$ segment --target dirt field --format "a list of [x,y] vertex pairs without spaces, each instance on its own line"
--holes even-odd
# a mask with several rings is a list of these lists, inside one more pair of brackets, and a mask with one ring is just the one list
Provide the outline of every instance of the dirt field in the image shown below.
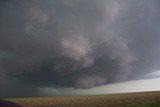
[[158,92],[147,92],[135,93],[117,94],[100,95],[86,96],[74,96],[56,97],[44,97],[26,98],[15,98],[5,99],[16,103],[17,103],[23,106],[24,107],[160,107],[160,91]]

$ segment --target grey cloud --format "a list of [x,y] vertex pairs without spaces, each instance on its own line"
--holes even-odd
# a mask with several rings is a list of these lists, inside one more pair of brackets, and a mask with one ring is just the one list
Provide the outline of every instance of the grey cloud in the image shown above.
[[0,69],[1,79],[0,86],[4,87],[5,82],[10,81],[9,83],[11,90],[15,84],[23,84],[29,87],[34,86],[34,89],[47,86],[85,88],[90,88],[109,83],[124,81],[137,78],[139,74],[144,74],[149,71],[159,69],[158,65],[153,66],[160,61],[156,58],[159,58],[159,33],[158,28],[160,24],[158,23],[159,15],[157,1],[119,0],[91,0],[66,0],[31,0],[23,1],[15,0],[4,2],[5,6],[1,7],[0,14],[1,21],[0,30]]

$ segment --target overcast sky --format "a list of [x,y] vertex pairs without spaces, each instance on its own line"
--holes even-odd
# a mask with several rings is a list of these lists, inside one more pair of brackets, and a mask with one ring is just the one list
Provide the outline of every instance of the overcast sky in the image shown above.
[[[79,93],[79,90],[94,90],[95,86],[98,91],[110,89],[115,89],[114,85],[107,85],[110,84],[120,83],[120,85],[116,85],[116,89],[119,87],[126,86],[124,90],[119,90],[112,92],[129,92],[126,90],[139,91],[131,87],[137,85],[143,81],[145,83],[151,82],[154,84],[159,86],[158,82],[153,79],[156,78],[160,78],[160,29],[160,4],[159,0],[1,0],[0,3],[0,97],[24,97],[31,96],[48,95],[45,90],[59,89],[60,90],[73,90],[83,96],[83,92]],[[153,89],[151,90],[160,90],[160,89],[155,87],[151,84],[148,85]],[[65,93],[57,94],[50,94],[52,95],[65,95]],[[134,81],[133,85],[127,82],[129,81]],[[72,94],[68,91],[65,91],[68,95]],[[110,88],[98,88],[103,86]],[[88,94],[95,94],[95,92],[90,91],[93,92]],[[86,95],[89,91],[85,91]]]

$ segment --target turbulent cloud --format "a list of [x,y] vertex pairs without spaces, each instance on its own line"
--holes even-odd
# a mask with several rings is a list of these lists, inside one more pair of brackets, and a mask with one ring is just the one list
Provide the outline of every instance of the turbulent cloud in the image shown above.
[[75,88],[82,88],[80,87],[86,88],[90,88],[94,87],[98,85],[102,85],[106,83],[106,78],[105,77],[101,77],[94,75],[96,76],[89,75],[91,76],[85,77],[81,78],[83,77],[81,77],[76,80],[75,84]]
[[[8,1],[10,0],[1,3],[0,14],[0,83],[0,87],[9,86],[8,89],[12,89],[16,83],[20,86],[34,88],[33,91],[40,87],[52,86],[59,87],[90,88],[101,85],[115,82],[126,81],[132,79],[142,78],[141,76],[150,71],[155,71],[160,69],[158,65],[160,61],[159,50],[159,25],[160,27],[159,18],[159,1],[140,0],[113,0],[92,0],[92,2],[89,0],[32,0],[24,0],[18,1],[19,0]],[[26,90],[22,89],[24,91],[28,91]]]
[[81,36],[77,36],[73,37],[73,36],[71,37],[63,38],[61,42],[62,46],[62,55],[65,57],[70,58],[74,60],[83,63],[81,64],[83,68],[93,65],[94,61],[93,63],[93,59],[91,55],[90,56],[91,52],[91,49],[90,44],[88,40]]
[[28,17],[28,22],[26,26],[26,30],[25,28],[26,32],[27,33],[28,33],[32,31],[35,21],[36,22],[42,23],[42,24],[47,22],[49,19],[49,15],[48,17],[47,12],[42,12],[44,11],[40,10],[40,8],[32,8],[28,9],[28,11],[26,13],[26,14]]

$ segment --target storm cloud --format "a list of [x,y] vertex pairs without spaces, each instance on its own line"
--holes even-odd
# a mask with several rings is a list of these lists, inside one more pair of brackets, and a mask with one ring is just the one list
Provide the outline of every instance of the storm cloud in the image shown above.
[[[159,7],[160,5],[158,0],[105,0],[30,0],[10,0],[1,2],[0,11],[0,84],[1,90],[12,89],[17,83],[19,87],[29,87],[21,90],[30,91],[33,87],[33,93],[37,88],[41,87],[41,88],[50,86],[59,87],[90,88],[97,86],[115,82],[126,81],[133,79],[139,79],[144,77],[140,77],[146,73],[159,70],[160,56],[160,49],[159,45],[160,41],[160,29],[159,31],[160,23],[159,21],[160,15]],[[7,92],[2,90],[1,92]]]

